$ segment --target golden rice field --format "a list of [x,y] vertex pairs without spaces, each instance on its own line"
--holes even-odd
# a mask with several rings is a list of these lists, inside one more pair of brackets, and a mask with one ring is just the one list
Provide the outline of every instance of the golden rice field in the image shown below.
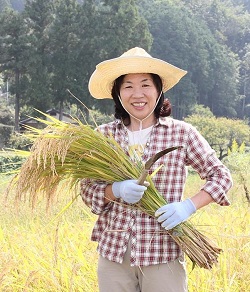
[[[53,208],[47,214],[45,210],[45,202],[41,202],[36,209],[32,211],[27,203],[20,204],[18,213],[13,200],[8,200],[6,204],[1,200],[0,219],[0,291],[9,292],[15,292],[19,291],[26,292],[32,291],[43,292],[70,292],[98,292],[96,273],[96,265],[97,261],[96,244],[90,241],[90,234],[96,218],[87,209],[79,198],[69,207],[63,210],[72,197],[65,192],[55,203]],[[211,270],[196,268],[192,270],[191,263],[187,261],[187,265],[189,280],[189,292],[246,292],[250,290],[250,207],[245,199],[243,189],[236,182],[229,194],[232,203],[231,207],[223,207],[213,204],[197,212],[192,220],[198,229],[215,240],[224,251],[220,257],[217,265]],[[186,186],[186,196],[195,192],[201,183],[196,175],[191,175]],[[3,199],[5,184],[0,185],[0,194]],[[0,178],[2,183],[5,180],[4,176]]]

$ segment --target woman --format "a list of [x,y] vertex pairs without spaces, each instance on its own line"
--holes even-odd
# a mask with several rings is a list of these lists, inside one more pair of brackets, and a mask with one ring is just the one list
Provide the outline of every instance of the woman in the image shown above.
[[[171,229],[180,223],[188,219],[196,210],[213,202],[226,206],[230,204],[226,194],[232,185],[231,177],[227,168],[219,161],[214,152],[203,137],[198,133],[196,129],[187,123],[170,118],[171,108],[169,101],[164,99],[163,93],[173,87],[187,72],[176,67],[166,62],[152,57],[144,50],[140,48],[133,48],[119,57],[99,63],[89,81],[89,89],[92,96],[96,98],[113,98],[115,105],[115,113],[116,121],[98,127],[106,136],[110,132],[127,154],[133,159],[133,155],[140,155],[141,159],[145,162],[156,153],[168,147],[177,146],[183,147],[164,156],[155,163],[150,171],[152,172],[163,163],[164,165],[153,178],[154,183],[158,190],[169,203],[157,210],[154,218],[128,206],[139,201],[147,188],[147,184],[139,185],[136,180],[127,180],[109,185],[103,182],[83,181],[81,185],[81,194],[84,201],[98,217],[92,235],[92,240],[97,241],[99,254],[98,271],[99,288],[101,292],[140,291],[144,292],[161,291],[169,291],[180,292],[187,291],[187,283],[185,267],[182,253],[178,245],[163,231]],[[202,188],[192,195],[190,199],[182,200],[186,178],[186,168],[189,164],[198,172],[201,178],[207,180]]]

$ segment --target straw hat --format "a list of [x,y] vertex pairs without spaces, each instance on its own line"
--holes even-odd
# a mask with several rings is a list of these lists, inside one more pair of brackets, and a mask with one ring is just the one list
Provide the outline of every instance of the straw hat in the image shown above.
[[111,93],[112,88],[114,80],[120,76],[125,74],[134,73],[153,73],[159,75],[162,80],[163,86],[163,93],[170,89],[179,82],[179,81],[187,72],[164,61],[153,57],[147,53],[143,48],[135,47],[122,54],[121,56],[116,58],[104,61],[98,64],[89,81],[89,89],[90,93],[94,98],[101,99],[108,98],[112,98]]

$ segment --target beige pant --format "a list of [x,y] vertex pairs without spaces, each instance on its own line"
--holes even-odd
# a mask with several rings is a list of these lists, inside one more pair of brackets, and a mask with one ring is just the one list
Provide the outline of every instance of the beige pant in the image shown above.
[[187,281],[185,265],[178,260],[165,264],[161,264],[142,267],[130,267],[130,249],[128,248],[122,264],[112,262],[100,256],[98,264],[98,275],[99,291],[102,292],[187,292]]

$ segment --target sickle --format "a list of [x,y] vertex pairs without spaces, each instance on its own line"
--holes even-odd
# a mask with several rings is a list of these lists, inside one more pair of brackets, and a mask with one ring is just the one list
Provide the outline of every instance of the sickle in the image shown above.
[[175,146],[173,147],[167,148],[157,153],[150,158],[145,164],[145,168],[142,173],[138,180],[138,184],[141,185],[143,184],[148,174],[148,172],[152,165],[160,158],[164,155],[174,150],[182,148],[184,146]]

